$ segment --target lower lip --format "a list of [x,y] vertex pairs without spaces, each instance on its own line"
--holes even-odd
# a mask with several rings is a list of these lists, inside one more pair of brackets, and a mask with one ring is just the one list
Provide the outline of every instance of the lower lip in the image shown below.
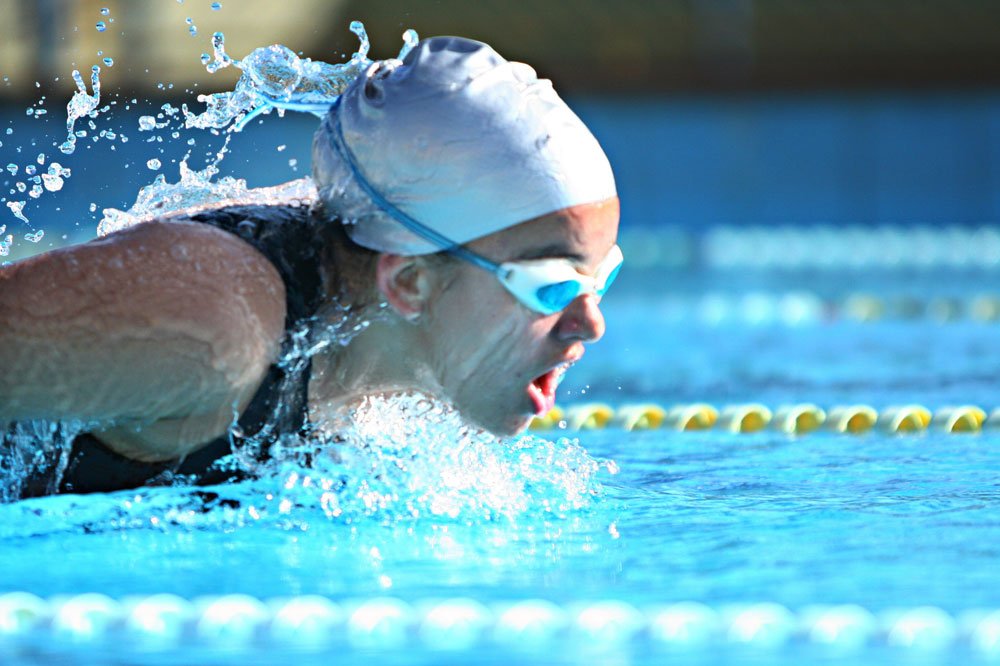
[[[528,385],[527,392],[534,405],[535,415],[542,416],[548,413],[554,407],[555,401],[555,390],[554,383],[555,379],[553,376],[554,370],[540,377],[533,381]],[[552,387],[548,393],[542,389],[542,385],[547,385]]]

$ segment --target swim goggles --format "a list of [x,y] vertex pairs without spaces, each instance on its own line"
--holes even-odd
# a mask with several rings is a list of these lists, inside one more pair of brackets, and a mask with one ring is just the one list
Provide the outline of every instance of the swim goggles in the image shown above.
[[323,122],[332,123],[331,132],[333,147],[351,171],[355,181],[376,206],[410,231],[437,246],[440,250],[492,273],[507,290],[529,309],[547,315],[561,311],[579,296],[588,293],[603,296],[617,276],[623,262],[623,255],[619,246],[615,245],[600,265],[594,277],[581,274],[568,259],[560,258],[537,259],[496,263],[458,244],[413,218],[384,198],[364,177],[343,137],[339,113],[340,98],[337,98]]

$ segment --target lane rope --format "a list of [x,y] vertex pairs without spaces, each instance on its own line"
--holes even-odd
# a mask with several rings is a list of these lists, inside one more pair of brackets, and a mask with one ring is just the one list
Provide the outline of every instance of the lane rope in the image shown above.
[[935,296],[894,294],[882,295],[865,292],[853,292],[840,297],[830,298],[806,291],[794,291],[730,293],[710,293],[700,296],[665,296],[653,301],[645,301],[645,307],[656,307],[660,315],[678,322],[696,321],[708,325],[741,324],[752,325],[803,325],[842,322],[870,323],[875,322],[927,322],[941,324],[963,322],[990,324],[1000,322],[1000,295],[982,293],[973,295],[953,296],[945,295]]
[[1000,266],[1000,227],[993,223],[977,227],[906,226],[902,225],[856,226],[813,224],[750,226],[716,225],[704,231],[693,231],[680,226],[634,227],[622,231],[618,241],[631,266],[681,269],[699,267],[717,270],[806,270],[831,272],[849,270],[926,270],[930,269],[995,270]]
[[94,593],[45,599],[24,591],[0,594],[0,647],[43,637],[49,645],[77,648],[88,643],[113,641],[117,648],[166,649],[196,646],[222,646],[228,649],[353,647],[363,649],[420,646],[438,651],[487,646],[536,649],[568,642],[607,645],[644,644],[668,648],[710,646],[723,644],[778,648],[795,643],[861,649],[879,645],[920,651],[962,647],[994,657],[1000,655],[1000,609],[975,609],[953,614],[934,606],[895,608],[874,612],[858,605],[813,605],[794,611],[778,603],[745,603],[714,606],[695,602],[638,605],[615,599],[559,604],[542,598],[486,604],[471,598],[428,599],[411,602],[392,597],[336,600],[310,595],[265,600],[238,594],[187,599],[169,594],[117,599]]
[[864,404],[834,406],[826,410],[812,403],[784,404],[772,409],[760,403],[731,404],[719,408],[707,403],[691,403],[666,406],[653,403],[633,403],[613,407],[605,403],[593,402],[553,408],[549,413],[532,421],[531,429],[537,431],[562,430],[575,431],[617,428],[628,431],[664,429],[681,432],[708,431],[735,433],[754,433],[768,430],[793,435],[803,435],[815,432],[826,432],[855,435],[876,432],[888,434],[916,434],[929,431],[953,434],[972,434],[992,430],[1000,431],[1000,406],[988,413],[981,407],[973,405],[944,406],[934,410],[918,404],[895,405],[879,410]]

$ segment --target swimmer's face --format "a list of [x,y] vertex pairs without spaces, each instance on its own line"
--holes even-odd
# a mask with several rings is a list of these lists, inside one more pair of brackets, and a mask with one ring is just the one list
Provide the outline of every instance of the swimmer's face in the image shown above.
[[[561,374],[584,354],[584,346],[601,338],[606,325],[599,307],[599,297],[593,294],[580,295],[564,310],[545,316],[523,306],[490,273],[460,260],[437,270],[438,285],[422,316],[431,368],[436,381],[465,417],[498,434],[511,434],[524,430],[534,415],[550,408]],[[566,258],[581,274],[593,276],[616,242],[619,217],[618,198],[599,203],[576,206],[526,222],[469,243],[467,247],[497,263],[539,258]]]

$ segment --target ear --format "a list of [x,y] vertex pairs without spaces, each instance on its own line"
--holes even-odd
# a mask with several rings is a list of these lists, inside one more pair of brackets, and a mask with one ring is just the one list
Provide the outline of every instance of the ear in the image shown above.
[[379,290],[395,311],[405,319],[412,321],[422,313],[430,296],[431,287],[426,265],[419,256],[405,256],[389,254],[381,254],[378,258],[376,266],[376,283]]

